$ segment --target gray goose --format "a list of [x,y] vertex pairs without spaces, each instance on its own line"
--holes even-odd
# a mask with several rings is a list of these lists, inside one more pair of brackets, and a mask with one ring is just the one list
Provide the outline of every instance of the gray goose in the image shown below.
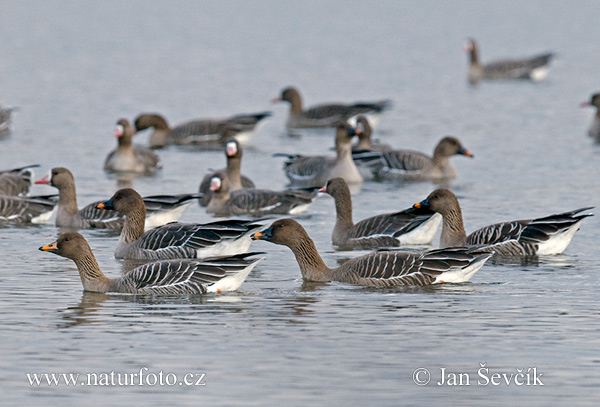
[[580,213],[594,208],[590,207],[534,219],[520,220],[498,223],[481,228],[467,236],[464,228],[462,214],[457,198],[449,189],[436,189],[424,200],[413,205],[417,208],[428,208],[441,214],[443,218],[443,223],[440,241],[440,248],[456,246],[489,246],[499,255],[511,256],[518,255],[549,255],[562,253],[568,245],[584,219],[593,215]]
[[[46,184],[57,188],[59,192],[58,208],[55,222],[57,227],[86,228],[119,229],[123,226],[124,218],[117,211],[103,211],[96,208],[99,201],[89,204],[82,209],[78,209],[74,177],[69,169],[61,167],[55,167],[44,177],[34,182],[38,184]],[[146,228],[160,225],[177,220],[187,208],[191,205],[193,200],[201,198],[201,194],[181,194],[179,195],[160,195],[144,197],[144,201],[149,210],[149,215],[146,219]]]
[[470,63],[468,77],[470,83],[475,84],[484,79],[529,79],[534,81],[543,79],[547,76],[549,63],[553,56],[553,53],[546,53],[527,58],[499,60],[483,65],[479,61],[479,55],[477,43],[473,39],[469,39],[468,43],[465,47],[465,51],[470,55]]
[[356,125],[359,142],[351,147],[353,152],[366,150],[371,151],[389,151],[393,148],[388,144],[382,143],[378,141],[372,141],[372,128],[368,120],[365,116],[361,115],[356,118]]
[[152,127],[154,130],[150,138],[150,144],[152,148],[161,148],[168,145],[197,145],[217,143],[222,143],[223,139],[221,133],[225,126],[229,125],[233,125],[239,130],[235,137],[241,142],[245,142],[258,128],[261,121],[267,117],[271,116],[271,112],[261,112],[252,114],[242,114],[220,119],[200,119],[187,122],[172,128],[170,128],[165,118],[159,114],[153,113],[145,113],[138,116],[135,121],[135,126],[138,132]]
[[465,148],[456,137],[446,136],[437,144],[432,157],[416,151],[408,150],[395,150],[380,152],[368,152],[360,151],[353,154],[353,158],[359,165],[369,167],[376,178],[383,179],[409,181],[419,181],[449,179],[457,177],[456,169],[449,159],[452,155],[461,155],[473,158],[473,154]]
[[592,123],[589,128],[588,135],[592,138],[597,142],[600,142],[600,93],[596,93],[591,96],[589,101],[582,102],[579,106],[586,107],[591,106],[596,108],[596,112],[593,119]]
[[347,248],[396,247],[402,245],[423,245],[431,243],[441,221],[441,216],[427,209],[421,210],[410,208],[398,212],[378,215],[362,220],[354,225],[352,218],[352,199],[347,183],[341,178],[334,178],[318,191],[327,193],[334,198],[336,210],[336,221],[332,235],[332,241],[334,245]]
[[363,177],[352,159],[351,144],[352,137],[358,132],[346,122],[338,122],[336,129],[335,145],[336,153],[336,158],[325,156],[306,156],[298,155],[276,154],[276,156],[284,156],[289,159],[284,163],[284,171],[293,186],[302,187],[321,187],[328,179],[336,177],[343,177],[348,184],[357,184],[363,182]]
[[134,189],[120,189],[109,200],[97,205],[99,209],[115,211],[125,216],[125,221],[115,251],[115,258],[122,259],[164,259],[187,258],[201,258],[232,255],[248,251],[251,242],[250,233],[264,225],[261,223],[254,223],[248,220],[227,220],[203,224],[189,224],[172,222],[144,232],[144,222],[146,215],[146,209],[142,198]]
[[138,145],[132,144],[132,138],[136,132],[127,119],[120,119],[117,124],[114,134],[118,141],[118,148],[110,152],[105,161],[104,168],[105,172],[126,173],[133,173],[147,175],[152,175],[163,167],[159,156],[148,148]]
[[253,268],[263,258],[249,258],[257,253],[209,259],[203,261],[182,259],[152,262],[135,268],[118,278],[109,278],[103,274],[88,243],[83,236],[76,232],[60,234],[57,241],[39,248],[39,250],[49,252],[73,260],[76,265],[85,291],[142,294],[202,294],[237,290],[245,280]]
[[48,195],[44,196],[0,196],[0,224],[7,224],[7,223],[20,225],[26,223],[46,223],[52,216],[56,207],[57,201],[55,195]]
[[19,195],[26,195],[29,191],[34,173],[32,169],[40,166],[36,164],[23,167],[0,171],[0,195],[16,196]]
[[288,128],[320,128],[335,127],[339,121],[346,121],[360,114],[367,115],[372,126],[375,128],[380,115],[391,107],[391,101],[385,100],[374,102],[358,102],[351,104],[324,104],[316,106],[303,110],[302,103],[302,99],[298,90],[293,87],[284,88],[279,97],[272,99],[272,103],[285,102],[290,103],[290,110],[287,125]]
[[[255,188],[255,184],[247,177],[242,175],[240,170],[241,166],[242,153],[242,149],[237,140],[231,139],[225,143],[225,149],[224,147],[227,163],[227,168],[218,171],[221,172],[225,172],[230,184],[230,191],[232,192],[237,190]],[[210,190],[210,185],[213,174],[208,174],[203,178],[198,191],[203,194],[203,198],[199,201],[201,206],[206,207],[212,198],[213,194]]]
[[414,285],[419,286],[445,282],[464,282],[469,280],[475,272],[479,270],[492,253],[477,253],[465,248],[454,248],[429,251],[425,252],[379,251],[352,259],[337,268],[328,268],[320,256],[312,240],[302,226],[293,219],[282,219],[276,221],[268,228],[251,236],[255,240],[263,240],[289,247],[295,256],[304,280],[321,282],[336,281],[362,285],[385,287]]
[[4,107],[0,106],[0,137],[8,135],[10,132],[11,116],[13,111],[18,110],[18,108],[12,107]]
[[207,212],[220,216],[241,215],[262,216],[270,214],[295,214],[303,212],[312,202],[317,193],[306,190],[294,190],[276,191],[260,189],[243,189],[235,191],[230,191],[229,181],[225,173],[221,172],[217,172],[212,176],[210,189],[214,194],[206,210]]

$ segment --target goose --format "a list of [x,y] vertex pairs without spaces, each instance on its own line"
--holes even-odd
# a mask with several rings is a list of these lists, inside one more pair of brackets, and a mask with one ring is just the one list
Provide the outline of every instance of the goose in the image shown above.
[[43,196],[0,196],[0,224],[10,223],[14,224],[33,223],[47,223],[52,216],[55,210],[57,202],[55,195],[45,195]]
[[207,207],[206,212],[219,216],[242,215],[249,215],[257,217],[272,214],[297,214],[305,211],[317,194],[306,190],[294,190],[276,191],[260,189],[243,189],[231,192],[230,187],[230,183],[227,176],[224,172],[217,172],[212,176],[210,186],[213,196]]
[[493,253],[478,253],[466,248],[451,248],[424,252],[378,251],[352,259],[337,268],[328,268],[320,256],[312,240],[302,226],[293,219],[282,219],[276,221],[268,228],[251,236],[255,240],[263,240],[289,247],[295,256],[304,280],[321,282],[336,281],[363,285],[384,287],[413,285],[420,286],[445,282],[455,283],[468,281],[483,265]]
[[[74,178],[70,170],[63,167],[56,167],[51,169],[47,175],[35,182],[35,184],[46,184],[57,188],[59,192],[58,208],[55,223],[59,227],[84,228],[119,229],[123,227],[124,219],[120,214],[114,211],[103,211],[96,208],[98,202],[92,203],[78,210]],[[150,214],[146,219],[146,227],[149,228],[178,220],[185,210],[191,205],[193,200],[201,198],[201,194],[182,194],[178,195],[158,195],[145,197],[144,200]]]
[[29,191],[31,185],[31,181],[34,177],[34,172],[32,169],[40,166],[37,164],[36,164],[23,167],[0,171],[0,195],[16,196],[19,195],[26,195]]
[[353,152],[366,150],[373,151],[389,151],[393,148],[388,144],[377,141],[372,141],[372,128],[367,118],[363,115],[359,115],[356,119],[356,125],[358,137],[359,142],[351,147]]
[[222,138],[220,134],[223,129],[226,125],[235,125],[239,132],[234,136],[240,142],[246,142],[252,134],[256,132],[262,120],[272,115],[271,111],[249,114],[240,114],[226,118],[214,119],[200,119],[187,122],[172,128],[170,128],[165,118],[159,114],[155,113],[144,113],[139,115],[135,120],[135,128],[140,131],[150,128],[155,129],[150,137],[150,144],[152,148],[161,148],[168,145],[191,145],[221,142]]
[[10,133],[11,115],[15,111],[19,109],[15,107],[4,107],[0,106],[0,137],[8,135]]
[[380,115],[391,107],[391,101],[385,100],[374,102],[359,102],[352,104],[324,104],[316,106],[303,110],[302,99],[298,90],[294,87],[288,87],[282,90],[279,97],[272,99],[272,103],[285,102],[290,103],[290,109],[287,124],[287,128],[319,128],[336,127],[338,121],[346,121],[359,114],[367,115],[371,123],[372,127],[376,127]]
[[410,208],[398,212],[378,215],[362,220],[354,225],[352,218],[352,199],[347,183],[341,178],[332,178],[319,191],[330,195],[334,198],[336,211],[336,221],[332,235],[333,244],[340,247],[359,248],[386,247],[394,247],[404,245],[425,245],[431,243],[441,221],[441,215],[427,209],[421,210]]
[[419,181],[449,179],[457,177],[457,170],[448,158],[454,155],[461,155],[473,158],[473,154],[465,148],[457,138],[450,136],[446,136],[440,140],[435,149],[432,157],[416,151],[408,150],[396,150],[380,152],[368,152],[360,151],[353,154],[353,159],[361,165],[369,167],[375,176],[380,179],[411,181]]
[[132,138],[135,134],[135,130],[126,119],[120,119],[117,124],[114,134],[118,141],[118,148],[110,152],[105,161],[104,168],[105,172],[128,173],[133,173],[147,175],[152,175],[163,167],[158,155],[148,148],[138,145],[132,144]]
[[336,129],[335,145],[336,153],[336,157],[320,156],[310,156],[279,154],[274,155],[287,157],[287,161],[284,164],[284,170],[288,178],[293,186],[302,187],[321,187],[328,179],[336,177],[343,177],[348,184],[358,184],[362,182],[363,178],[353,160],[351,150],[351,141],[353,136],[358,132],[346,122],[338,122]]
[[553,56],[553,53],[546,53],[527,58],[498,60],[484,65],[480,64],[478,54],[478,46],[474,39],[469,39],[468,43],[465,47],[465,52],[469,54],[470,58],[470,63],[468,75],[469,83],[476,84],[482,79],[528,79],[536,81],[544,79],[547,75],[548,71],[548,66]]
[[541,218],[503,222],[487,226],[479,229],[469,235],[466,234],[463,224],[462,212],[457,198],[450,190],[441,188],[431,192],[427,198],[413,206],[417,208],[428,208],[441,214],[443,218],[443,223],[440,241],[440,248],[456,246],[491,246],[497,255],[512,256],[552,255],[562,253],[567,247],[583,220],[593,214],[580,214],[594,208],[588,207],[568,212],[546,216]]
[[88,243],[82,235],[76,232],[60,234],[57,241],[39,248],[39,250],[56,254],[73,260],[76,265],[85,291],[109,293],[154,294],[170,295],[175,294],[202,294],[237,290],[245,280],[251,271],[262,258],[250,258],[259,253],[250,253],[236,256],[208,259],[203,261],[182,259],[159,261],[145,264],[129,271],[119,278],[109,278],[102,272]]
[[584,107],[591,106],[596,108],[596,113],[590,126],[587,134],[597,142],[600,142],[600,93],[596,93],[591,96],[589,101],[582,102],[579,106]]
[[[227,168],[218,171],[225,172],[230,184],[230,190],[231,192],[243,189],[255,188],[255,185],[248,177],[241,175],[240,171],[242,155],[242,149],[238,141],[234,139],[230,139],[225,145],[225,152],[227,163]],[[212,198],[213,194],[210,190],[210,185],[213,174],[209,174],[204,177],[199,188],[199,192],[203,194],[203,198],[199,202],[201,206],[206,207]]]
[[117,259],[154,259],[199,258],[232,255],[245,252],[250,248],[250,234],[264,224],[246,220],[228,220],[204,224],[170,223],[149,230],[144,233],[144,222],[146,215],[146,209],[142,197],[133,189],[128,188],[117,191],[108,201],[97,204],[97,209],[115,211],[126,218],[114,254]]

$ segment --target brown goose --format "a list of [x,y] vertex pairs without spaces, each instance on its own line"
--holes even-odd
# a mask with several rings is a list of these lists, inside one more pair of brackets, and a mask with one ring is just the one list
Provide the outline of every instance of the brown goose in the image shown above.
[[372,128],[369,123],[368,119],[363,115],[361,115],[356,118],[356,125],[359,142],[351,147],[353,152],[366,150],[373,151],[389,151],[393,148],[388,144],[382,143],[378,141],[372,141]]
[[45,196],[0,196],[0,224],[8,224],[39,223],[46,223],[52,216],[56,207],[57,200],[55,195],[49,195]]
[[565,250],[584,219],[592,215],[579,213],[592,209],[592,207],[578,209],[573,211],[552,215],[541,218],[504,222],[491,225],[479,229],[467,236],[463,224],[462,213],[457,198],[449,189],[436,189],[424,200],[414,205],[417,208],[428,208],[441,214],[443,218],[443,223],[440,241],[440,247],[465,246],[490,246],[499,255],[543,255],[560,254]]
[[[240,171],[242,155],[242,149],[237,140],[231,138],[225,145],[225,152],[227,163],[227,168],[218,171],[221,172],[225,172],[230,184],[230,190],[231,192],[243,189],[255,188],[255,184],[246,176],[242,176]],[[213,174],[209,174],[204,177],[199,188],[199,192],[203,194],[203,198],[199,201],[201,206],[206,207],[212,198],[213,194],[210,190],[210,185]]]
[[173,128],[170,128],[165,118],[159,114],[153,113],[145,113],[138,116],[135,121],[135,127],[139,131],[154,127],[154,131],[150,138],[150,144],[152,148],[161,148],[167,145],[193,145],[202,144],[221,143],[223,139],[221,133],[224,127],[228,125],[233,125],[239,130],[235,136],[238,141],[245,142],[258,128],[261,121],[267,117],[271,116],[271,112],[262,112],[253,114],[242,114],[220,119],[202,119],[190,121],[177,126]]
[[18,110],[18,108],[12,107],[4,107],[0,106],[0,137],[8,135],[10,132],[11,118],[12,112]]
[[339,121],[346,121],[359,114],[367,115],[372,126],[375,127],[380,115],[391,107],[391,101],[385,100],[374,102],[359,102],[352,104],[325,104],[312,107],[303,111],[301,95],[295,87],[289,87],[282,90],[281,94],[278,98],[274,98],[271,102],[275,103],[284,101],[290,103],[290,111],[287,123],[287,127],[292,128],[314,128],[335,127]]
[[584,107],[591,106],[596,108],[596,112],[593,119],[592,123],[589,128],[588,135],[593,138],[596,142],[600,142],[600,93],[596,93],[591,96],[590,101],[581,102],[580,106]]
[[263,216],[269,214],[295,214],[303,212],[312,202],[317,193],[304,190],[294,190],[276,191],[260,189],[243,189],[231,192],[228,179],[226,174],[222,172],[216,172],[211,179],[210,189],[213,193],[213,197],[206,209],[207,213],[215,214],[218,216],[241,215]]
[[104,168],[105,172],[128,173],[132,173],[150,175],[162,168],[162,164],[158,155],[148,148],[138,145],[132,145],[132,138],[135,134],[135,130],[126,119],[120,119],[117,123],[114,135],[118,141],[118,148],[110,152],[105,161]]
[[77,267],[85,291],[143,294],[201,294],[215,292],[232,291],[238,289],[261,258],[249,258],[257,253],[209,259],[203,261],[182,259],[161,261],[146,264],[138,267],[117,278],[109,278],[103,274],[87,241],[78,232],[70,232],[60,235],[57,241],[39,248],[39,250],[49,252],[73,260]]
[[282,219],[276,221],[268,228],[251,236],[255,240],[264,240],[289,247],[295,256],[303,278],[309,281],[337,281],[363,285],[386,287],[394,286],[415,285],[420,286],[445,282],[464,282],[469,280],[475,272],[479,270],[492,253],[475,253],[465,248],[456,248],[436,250],[425,252],[379,251],[352,259],[337,268],[328,268],[320,256],[312,240],[301,225],[293,219]]
[[29,188],[31,185],[31,181],[34,176],[33,168],[40,166],[36,164],[23,167],[0,171],[0,195],[14,196],[21,195],[25,195],[29,192]]
[[352,199],[347,183],[341,178],[334,178],[329,180],[325,186],[318,191],[328,193],[334,198],[336,210],[336,221],[332,235],[332,241],[335,246],[354,248],[389,247],[396,247],[402,245],[422,245],[431,243],[441,221],[441,216],[430,210],[418,210],[411,208],[398,212],[378,215],[362,220],[354,225],[352,218]]
[[540,54],[529,58],[500,60],[483,65],[479,63],[478,46],[474,39],[469,39],[469,43],[465,46],[465,50],[470,56],[470,63],[468,76],[470,84],[476,84],[482,79],[528,79],[536,81],[543,79],[547,76],[548,70],[548,65],[553,56],[553,53]]

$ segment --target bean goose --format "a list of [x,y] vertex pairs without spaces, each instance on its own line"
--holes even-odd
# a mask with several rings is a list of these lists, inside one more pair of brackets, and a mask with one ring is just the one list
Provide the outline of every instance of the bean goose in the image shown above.
[[320,156],[310,156],[294,155],[276,154],[276,156],[285,156],[289,159],[284,163],[284,169],[285,173],[292,185],[300,187],[321,187],[328,179],[336,177],[342,177],[348,184],[357,184],[362,182],[363,178],[353,160],[351,150],[351,141],[353,136],[357,134],[356,130],[348,124],[344,122],[339,122],[336,129],[335,145],[336,153],[336,157]]
[[163,259],[186,258],[200,258],[238,254],[247,251],[251,243],[250,234],[263,224],[246,220],[228,220],[204,224],[188,224],[172,222],[144,232],[144,222],[146,215],[146,209],[141,196],[134,189],[120,189],[108,201],[98,204],[97,209],[115,211],[125,216],[125,220],[115,252],[115,258],[124,259]]
[[546,53],[527,58],[517,59],[510,59],[500,60],[483,65],[479,62],[478,47],[476,41],[471,38],[465,47],[465,51],[470,55],[470,63],[468,75],[469,83],[476,84],[482,79],[522,79],[539,80],[543,79],[547,76],[549,63],[553,56],[553,53]]
[[49,195],[45,196],[28,196],[24,197],[18,196],[0,196],[0,224],[10,223],[14,224],[33,223],[46,223],[52,216],[56,207],[57,200],[55,195]]
[[253,235],[251,239],[268,241],[289,247],[295,256],[303,278],[309,281],[337,281],[363,285],[386,287],[394,286],[415,285],[420,286],[445,282],[464,282],[469,280],[475,272],[479,270],[492,253],[477,253],[465,248],[456,248],[436,250],[425,252],[379,251],[352,259],[337,268],[328,268],[320,256],[312,240],[301,225],[293,219],[282,219],[276,221],[268,228]]
[[202,119],[190,121],[177,126],[173,128],[170,128],[165,118],[158,114],[142,114],[137,117],[135,121],[135,126],[138,132],[152,127],[154,130],[150,138],[150,144],[152,148],[161,148],[167,145],[191,145],[221,142],[223,138],[221,134],[224,127],[228,125],[233,125],[239,130],[235,136],[238,141],[245,142],[258,128],[261,121],[267,117],[271,116],[271,112],[261,112],[253,114],[242,114],[220,119]]
[[258,253],[251,253],[228,257],[208,259],[203,261],[179,259],[153,262],[135,268],[118,278],[108,278],[102,272],[89,245],[82,235],[76,232],[69,232],[59,236],[56,242],[40,247],[39,250],[49,252],[73,260],[77,267],[85,291],[142,294],[200,294],[216,292],[231,291],[238,289],[254,267],[263,258],[249,258]]
[[218,216],[241,215],[263,216],[269,214],[295,214],[303,212],[312,202],[316,194],[307,190],[294,190],[276,191],[260,189],[243,189],[231,192],[230,187],[230,183],[225,173],[221,172],[216,172],[211,179],[210,189],[213,193],[213,197],[207,207],[206,211]]
[[600,93],[596,93],[591,96],[589,101],[582,102],[581,105],[583,107],[591,106],[596,108],[596,112],[593,119],[592,123],[589,128],[588,135],[592,138],[597,142],[600,142]]
[[[218,171],[225,172],[230,184],[230,190],[231,192],[243,189],[255,188],[255,184],[246,176],[242,176],[240,171],[242,154],[242,149],[236,139],[230,139],[225,145],[225,152],[227,163],[227,168]],[[213,194],[210,190],[210,185],[213,174],[209,174],[204,177],[199,188],[199,192],[203,194],[203,198],[199,201],[201,206],[206,207],[212,198]]]
[[273,103],[282,102],[284,101],[290,103],[290,109],[287,123],[287,127],[292,128],[316,128],[335,127],[339,121],[345,121],[359,114],[367,115],[372,126],[375,127],[380,115],[391,107],[391,101],[385,100],[374,102],[359,102],[352,104],[324,104],[312,107],[303,111],[302,100],[299,91],[293,87],[283,89],[280,96],[272,100]]
[[414,205],[418,208],[428,208],[441,214],[443,218],[443,223],[440,241],[440,247],[463,246],[490,246],[499,255],[543,255],[560,254],[565,250],[584,219],[592,214],[581,214],[581,212],[592,209],[592,207],[583,208],[572,211],[534,219],[512,221],[499,223],[487,226],[467,235],[464,228],[461,208],[455,195],[447,189],[436,189],[424,200]]
[[334,198],[336,210],[336,221],[332,235],[332,241],[335,246],[354,248],[391,247],[403,245],[419,245],[431,243],[441,221],[441,216],[427,209],[421,210],[410,208],[398,212],[378,215],[362,220],[354,225],[352,218],[352,200],[349,188],[343,178],[334,178],[329,180],[325,186],[318,191],[328,193]]
[[373,151],[389,151],[393,148],[388,144],[382,143],[378,141],[372,141],[372,128],[369,123],[368,119],[365,116],[361,115],[356,118],[356,125],[359,142],[355,145],[352,146],[352,151],[362,151],[366,150]]
[[0,171],[0,195],[16,196],[19,195],[26,195],[29,191],[31,185],[31,181],[34,176],[33,168],[40,166],[36,164],[8,170]]
[[132,138],[135,134],[135,130],[126,119],[120,119],[117,123],[114,135],[118,141],[118,148],[110,152],[105,161],[104,168],[105,172],[132,173],[151,175],[163,167],[160,158],[151,150],[142,146],[132,144]]
[[[47,184],[58,189],[59,197],[57,213],[55,222],[57,227],[119,229],[123,226],[124,218],[117,211],[103,211],[96,208],[98,202],[94,202],[81,209],[78,208],[73,174],[67,168],[58,167],[51,169],[46,176],[34,183],[39,184]],[[202,198],[200,194],[182,194],[178,195],[162,195],[150,196],[143,198],[148,209],[149,215],[146,219],[146,227],[149,228],[177,220],[192,203],[194,199]]]
[[353,159],[361,165],[369,167],[375,176],[380,179],[411,181],[417,181],[434,180],[455,178],[457,174],[456,169],[449,159],[452,155],[462,155],[473,158],[473,154],[466,149],[456,137],[446,136],[436,145],[432,158],[422,153],[410,150],[396,150],[380,152],[358,152],[353,155]]

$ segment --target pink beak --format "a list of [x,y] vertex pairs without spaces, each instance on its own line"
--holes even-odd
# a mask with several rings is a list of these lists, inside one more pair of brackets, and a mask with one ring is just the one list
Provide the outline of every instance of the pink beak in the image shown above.
[[209,189],[214,192],[215,191],[219,189],[221,185],[221,181],[217,178],[213,178],[211,181],[210,187]]
[[50,184],[50,175],[47,174],[47,175],[40,179],[36,181],[35,180],[35,184]]
[[318,192],[321,192],[326,193],[327,191],[327,185],[325,185],[319,189]]
[[122,136],[123,134],[123,130],[121,128],[117,128],[114,133],[114,137],[118,138]]
[[236,146],[233,144],[229,145],[228,144],[226,151],[227,156],[230,157],[235,156],[237,152]]
[[591,103],[589,101],[585,101],[580,103],[580,107],[586,107],[591,106]]
[[278,97],[271,99],[271,103],[273,104],[278,103],[282,101],[282,99]]

